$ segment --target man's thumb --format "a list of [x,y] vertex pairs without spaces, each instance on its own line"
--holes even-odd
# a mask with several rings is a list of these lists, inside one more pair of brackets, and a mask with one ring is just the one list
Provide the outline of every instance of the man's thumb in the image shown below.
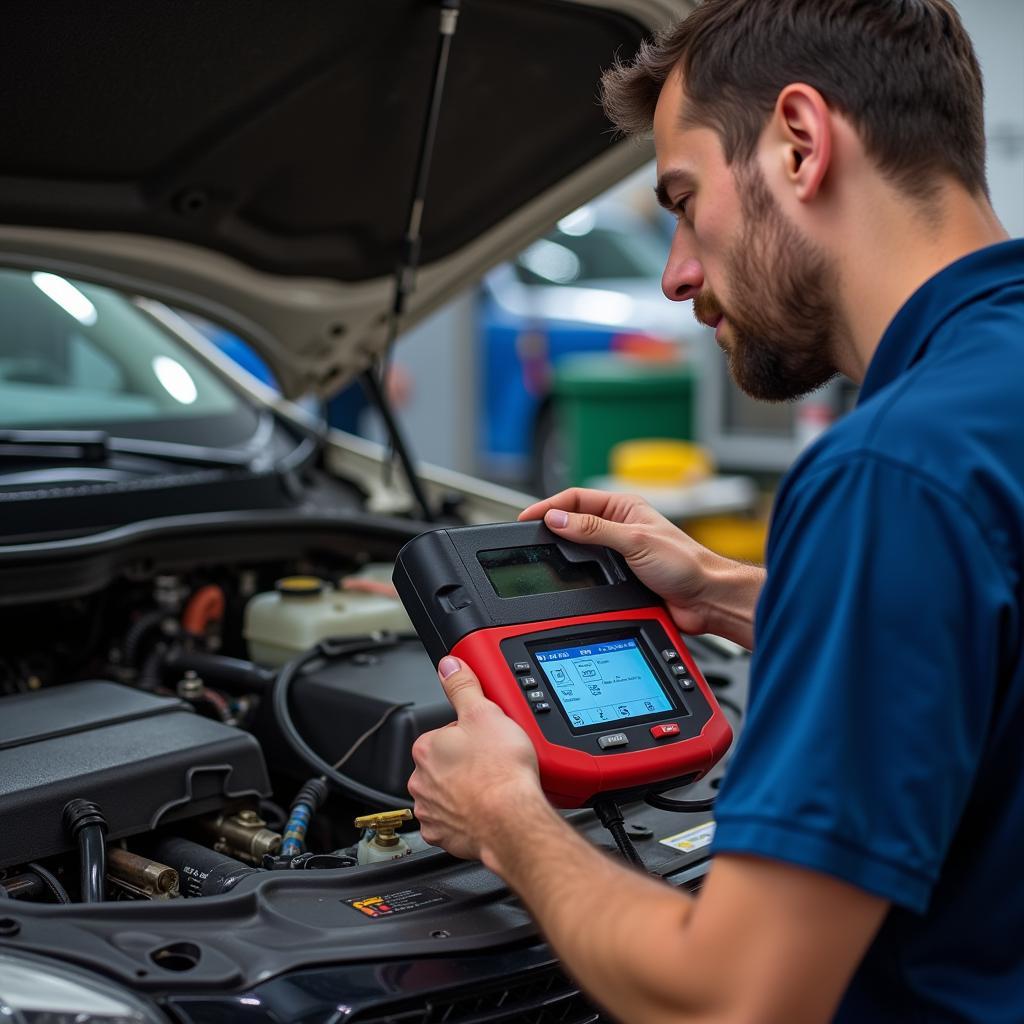
[[460,716],[472,703],[485,698],[478,679],[471,669],[457,658],[449,655],[441,659],[438,665],[438,674],[443,688],[457,715]]
[[622,525],[588,513],[571,513],[553,509],[546,512],[544,520],[547,526],[561,536],[578,543],[605,546],[617,551],[628,558],[632,553],[632,546],[628,532]]

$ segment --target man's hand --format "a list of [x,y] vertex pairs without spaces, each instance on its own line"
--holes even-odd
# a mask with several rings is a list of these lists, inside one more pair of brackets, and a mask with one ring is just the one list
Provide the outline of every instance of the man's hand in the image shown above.
[[531,806],[544,813],[548,804],[540,787],[535,751],[527,735],[495,704],[485,697],[475,674],[459,660],[448,655],[437,666],[442,685],[457,714],[457,722],[420,736],[411,748],[416,768],[407,786],[415,801],[415,813],[425,840],[463,858],[479,858],[492,867],[496,866],[487,845],[498,817],[516,819],[518,815],[528,816]]
[[763,570],[721,557],[696,542],[639,497],[573,487],[529,507],[520,514],[519,520],[544,519],[546,525],[557,534],[575,542],[610,547],[623,555],[639,579],[665,600],[679,630],[689,634],[712,633],[726,637],[752,649],[754,609],[764,577]]

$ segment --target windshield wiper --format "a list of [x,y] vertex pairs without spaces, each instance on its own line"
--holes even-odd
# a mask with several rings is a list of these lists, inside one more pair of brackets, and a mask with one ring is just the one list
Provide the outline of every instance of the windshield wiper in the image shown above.
[[248,450],[236,451],[157,440],[113,437],[100,430],[65,430],[24,429],[20,430],[0,430],[0,462],[11,460],[28,460],[70,463],[107,463],[112,455],[130,455],[154,458],[167,462],[225,468],[250,468],[261,453]]

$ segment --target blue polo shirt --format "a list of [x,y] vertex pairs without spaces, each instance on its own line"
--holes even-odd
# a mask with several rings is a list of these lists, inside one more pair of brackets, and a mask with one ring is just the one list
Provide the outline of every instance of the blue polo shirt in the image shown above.
[[940,272],[911,297],[888,328],[869,367],[857,408],[800,458],[779,490],[768,544],[767,579],[757,611],[748,717],[717,803],[714,851],[759,855],[827,873],[892,902],[891,912],[853,980],[836,1019],[843,1022],[1020,1024],[1024,1019],[1024,658],[1022,654],[1022,572],[1024,568],[1024,241],[1010,241],[969,255]]

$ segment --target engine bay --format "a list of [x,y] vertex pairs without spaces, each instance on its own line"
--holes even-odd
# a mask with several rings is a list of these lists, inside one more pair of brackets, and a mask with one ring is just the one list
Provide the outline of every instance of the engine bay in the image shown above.
[[[299,543],[295,559],[197,566],[173,573],[127,561],[100,592],[5,609],[6,639],[0,662],[0,897],[26,902],[169,901],[227,893],[246,874],[301,867],[336,868],[393,859],[423,846],[410,826],[405,781],[412,770],[411,745],[419,734],[453,718],[435,673],[389,585],[390,564],[326,552],[308,558]],[[290,658],[329,638],[335,645],[296,679],[290,701],[294,726],[314,749],[376,790],[395,795],[391,806],[366,806],[323,788],[287,857],[280,855],[295,798],[316,775],[290,748],[269,698],[277,672]],[[98,831],[106,854],[102,878],[91,893],[85,880],[94,870],[82,832]],[[393,812],[394,819],[374,820],[375,828],[356,827],[355,818],[368,812]]]

